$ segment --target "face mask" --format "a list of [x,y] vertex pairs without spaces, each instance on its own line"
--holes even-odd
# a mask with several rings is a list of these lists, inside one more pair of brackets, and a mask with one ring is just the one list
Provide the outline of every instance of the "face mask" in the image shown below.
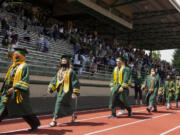
[[151,72],[152,76],[156,75],[155,74],[155,72]]
[[62,67],[68,67],[68,64],[61,64]]
[[13,60],[16,62],[18,62],[20,59],[18,55],[14,56],[13,55]]

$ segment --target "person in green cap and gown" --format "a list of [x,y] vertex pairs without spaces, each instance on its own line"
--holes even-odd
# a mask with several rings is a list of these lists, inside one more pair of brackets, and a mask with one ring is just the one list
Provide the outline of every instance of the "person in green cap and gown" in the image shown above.
[[59,70],[55,76],[50,83],[48,87],[48,93],[52,93],[56,91],[56,102],[55,106],[54,115],[52,122],[48,125],[51,127],[53,127],[57,125],[56,119],[68,116],[73,114],[73,110],[72,103],[73,99],[76,99],[80,94],[80,86],[79,81],[74,70],[72,69],[70,64],[70,60],[69,56],[63,55],[60,62],[60,66]]
[[157,112],[156,98],[158,93],[158,91],[161,85],[161,80],[158,73],[157,74],[154,68],[152,68],[151,71],[150,75],[149,75],[146,77],[142,86],[141,89],[147,90],[147,93],[145,99],[147,106],[148,104],[147,111],[150,113],[152,109],[153,106],[154,108],[153,112]]
[[171,109],[171,102],[173,99],[173,97],[175,89],[175,84],[173,80],[171,79],[170,75],[168,75],[166,80],[165,83],[164,87],[166,95],[167,110],[170,109]]
[[178,108],[178,102],[180,91],[180,76],[177,76],[176,78],[175,91],[174,96],[176,104],[176,108]]
[[37,130],[38,126],[40,126],[40,123],[38,119],[34,113],[33,113],[29,98],[30,93],[29,88],[29,68],[25,61],[26,60],[25,55],[28,53],[26,49],[24,48],[15,48],[15,51],[13,55],[13,63],[8,70],[8,71],[5,77],[3,85],[0,91],[0,121],[1,121],[6,118],[23,117],[23,119],[31,126],[31,130],[30,128],[29,131],[33,131]]
[[161,81],[161,86],[158,91],[158,99],[157,97],[158,104],[164,105],[165,103],[165,97],[166,99],[164,87],[164,82]]
[[131,73],[129,69],[126,65],[125,63],[125,59],[122,57],[117,57],[116,62],[117,66],[114,69],[114,70],[112,74],[110,86],[111,91],[109,104],[109,108],[112,109],[112,115],[107,118],[116,118],[116,107],[120,107],[122,109],[126,108],[128,112],[128,116],[130,116],[132,115],[132,111],[130,106],[129,105],[128,100],[129,92],[128,88],[129,80],[131,76]]

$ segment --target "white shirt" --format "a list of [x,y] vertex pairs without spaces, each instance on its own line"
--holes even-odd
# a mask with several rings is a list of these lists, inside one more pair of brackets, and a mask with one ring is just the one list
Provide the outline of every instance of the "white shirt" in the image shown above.
[[15,50],[14,49],[16,46],[14,43],[11,48],[11,45],[9,45],[8,50],[8,52],[14,52]]
[[44,37],[43,36],[38,38],[38,43],[39,43],[43,44],[44,40]]
[[79,54],[75,54],[74,60],[74,64],[80,64],[80,60],[79,59],[78,60]]

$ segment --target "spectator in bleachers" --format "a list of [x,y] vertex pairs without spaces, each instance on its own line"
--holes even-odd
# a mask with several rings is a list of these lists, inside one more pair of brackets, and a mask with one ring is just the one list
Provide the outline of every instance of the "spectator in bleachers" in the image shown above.
[[82,62],[82,58],[80,54],[80,50],[76,55],[75,53],[74,60],[74,71],[75,69],[76,73],[79,73],[79,70],[82,65],[81,66]]
[[11,61],[12,59],[13,54],[15,50],[13,49],[16,48],[16,43],[13,39],[10,44],[8,46],[8,61]]
[[8,46],[8,36],[7,35],[3,38],[2,42],[2,46],[5,48],[9,47]]
[[58,39],[58,30],[56,26],[55,27],[53,33],[53,37],[55,41]]
[[48,52],[50,45],[50,38],[48,36],[47,40],[46,38],[44,44],[44,48],[43,52],[49,53]]
[[111,67],[115,66],[116,63],[113,57],[110,57],[109,64]]
[[62,26],[60,26],[59,31],[59,35],[60,39],[64,39],[64,27]]
[[79,70],[79,74],[83,74],[82,73],[84,70],[86,65],[87,59],[84,53],[81,53],[81,61],[82,65]]
[[30,36],[30,31],[25,31],[24,36],[24,40],[25,40],[29,43],[31,39]]
[[12,18],[12,25],[13,27],[17,27],[17,18],[18,17],[14,16]]
[[24,26],[23,28],[26,32],[28,25],[28,23],[26,17],[24,20]]
[[37,46],[36,50],[39,51],[41,51],[41,47],[43,46],[44,40],[44,36],[40,34],[37,40]]
[[79,44],[80,43],[75,43],[74,48],[74,53],[76,54],[81,48]]
[[4,17],[1,21],[1,22],[2,35],[5,35],[6,33],[9,29],[9,25],[7,17]]

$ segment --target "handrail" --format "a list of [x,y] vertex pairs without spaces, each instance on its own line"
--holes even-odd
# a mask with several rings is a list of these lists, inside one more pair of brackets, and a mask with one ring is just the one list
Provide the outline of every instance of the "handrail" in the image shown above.
[[[109,85],[103,84],[99,84],[91,83],[93,84],[89,83],[80,83],[80,86],[93,87],[106,87],[104,88],[109,87]],[[47,85],[49,84],[49,81],[45,81],[35,80],[30,80],[30,84],[34,84]],[[0,82],[3,82],[4,80],[4,78],[0,78]]]

